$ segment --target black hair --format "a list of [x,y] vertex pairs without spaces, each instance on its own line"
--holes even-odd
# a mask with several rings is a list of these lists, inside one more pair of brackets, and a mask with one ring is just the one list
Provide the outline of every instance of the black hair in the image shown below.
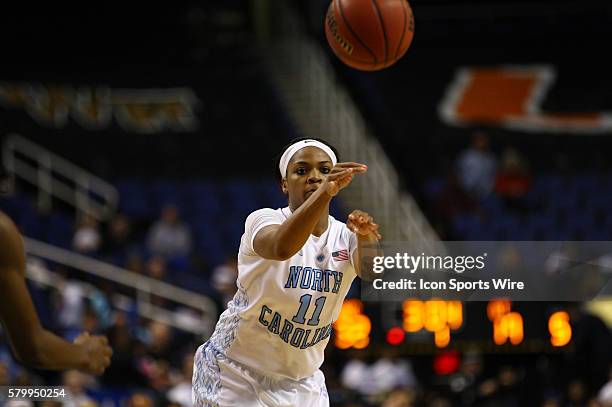
[[307,140],[315,140],[320,142],[324,144],[330,148],[336,156],[336,158],[340,163],[340,157],[337,149],[325,140],[319,138],[309,137],[300,137],[294,139],[284,146],[280,152],[277,156],[275,162],[275,172],[277,180],[280,182],[282,181],[283,177],[280,173],[279,170],[280,161],[284,152],[292,145],[300,141]]

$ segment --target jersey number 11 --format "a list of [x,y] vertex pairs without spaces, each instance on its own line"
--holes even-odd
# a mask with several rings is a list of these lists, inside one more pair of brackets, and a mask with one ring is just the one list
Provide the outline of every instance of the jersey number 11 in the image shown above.
[[[305,324],[305,319],[306,313],[310,305],[313,296],[309,294],[305,294],[300,297],[300,306],[296,315],[292,319],[293,322],[300,324]],[[317,326],[319,323],[319,318],[326,300],[326,297],[320,297],[315,300],[315,309],[313,313],[311,318],[308,320],[307,324],[311,326]]]

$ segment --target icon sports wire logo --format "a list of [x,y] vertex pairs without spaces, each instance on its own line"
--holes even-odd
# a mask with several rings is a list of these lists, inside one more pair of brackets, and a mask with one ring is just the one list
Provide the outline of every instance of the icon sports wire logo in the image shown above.
[[392,269],[405,270],[413,274],[418,270],[441,271],[452,271],[457,273],[461,273],[472,270],[482,270],[486,266],[484,261],[487,256],[487,253],[477,256],[454,256],[426,255],[422,252],[421,255],[414,256],[407,253],[396,253],[395,256],[377,256],[373,257],[373,273],[381,273],[388,269]]

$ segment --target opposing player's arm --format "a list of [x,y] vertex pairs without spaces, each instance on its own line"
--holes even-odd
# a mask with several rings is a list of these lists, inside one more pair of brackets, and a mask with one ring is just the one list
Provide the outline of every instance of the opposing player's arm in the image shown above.
[[106,342],[106,338],[83,335],[73,344],[67,342],[46,330],[41,325],[27,288],[24,277],[25,269],[25,258],[23,241],[17,229],[11,220],[0,212],[0,319],[3,324],[14,354],[19,361],[31,367],[54,370],[79,369],[90,373],[101,374],[110,362],[111,351]]
[[303,247],[332,198],[337,195],[339,191],[349,185],[354,175],[366,171],[365,166],[357,163],[338,163],[319,187],[286,221],[279,225],[270,225],[263,228],[257,233],[253,241],[253,248],[256,253],[266,259],[282,261],[292,257]]
[[379,226],[374,221],[373,217],[363,211],[355,210],[348,216],[347,227],[357,235],[357,248],[353,253],[352,258],[356,273],[359,277],[367,281],[371,281],[375,279],[377,274],[373,272],[373,257],[383,255],[382,250],[379,244],[379,240],[383,238],[379,232]]

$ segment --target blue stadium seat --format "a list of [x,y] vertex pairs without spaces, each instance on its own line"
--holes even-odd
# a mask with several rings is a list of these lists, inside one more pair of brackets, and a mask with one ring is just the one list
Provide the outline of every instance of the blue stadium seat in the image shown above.
[[[494,238],[497,240],[524,240],[518,238],[521,232],[521,227],[519,219],[515,216],[507,214],[503,214],[505,215],[493,217],[491,221]],[[524,226],[522,229],[524,230]]]
[[119,210],[129,216],[137,219],[148,218],[152,218],[157,216],[158,212],[151,204],[151,198],[149,195],[150,191],[142,181],[134,179],[127,179],[119,181],[116,185],[120,196]]
[[189,272],[190,265],[188,256],[177,256],[170,259],[168,259],[167,264],[168,269],[172,271],[183,272]]
[[263,207],[269,207],[274,209],[287,206],[287,198],[283,195],[279,185],[275,180],[273,181],[262,181],[260,185],[260,191],[262,198]]
[[571,213],[577,210],[578,206],[578,195],[577,191],[573,186],[569,186],[569,187],[562,190],[549,191],[548,199],[549,207],[560,211],[564,211],[567,213]]
[[600,177],[595,174],[584,173],[572,177],[573,184],[575,188],[579,194],[591,194],[601,189],[602,185]]
[[541,190],[545,191],[549,193],[562,190],[564,187],[564,180],[561,176],[553,174],[547,174],[545,175],[536,176],[533,181],[533,188],[537,190]]
[[556,218],[549,213],[542,213],[530,217],[527,223],[526,228],[532,240],[552,240],[554,235],[556,234]]
[[20,214],[26,211],[33,212],[34,210],[29,200],[22,196],[16,195],[17,196],[5,197],[0,197],[0,209],[4,212],[10,217],[15,220],[19,218]]
[[183,196],[183,190],[180,184],[175,181],[159,181],[152,183],[149,187],[149,194],[151,198],[150,206],[151,204],[155,212],[159,214],[164,206],[170,204],[176,206],[181,214],[185,212],[185,208]]
[[52,213],[49,217],[46,223],[46,241],[51,244],[64,248],[70,248],[71,246],[73,234],[73,226],[74,222],[72,218],[62,213]]
[[471,214],[469,215],[464,215],[456,217],[453,223],[453,230],[457,238],[467,240],[486,240],[491,239],[491,235],[489,231],[485,230],[483,223],[479,217]]
[[227,248],[223,240],[224,238],[223,233],[219,226],[211,224],[204,225],[200,224],[195,225],[196,240],[194,252],[199,256],[203,257],[211,267],[223,262],[225,257]]
[[493,194],[490,194],[482,200],[481,205],[483,210],[490,216],[498,216],[504,210],[503,203],[497,195]]
[[220,212],[221,206],[219,197],[221,192],[217,185],[211,182],[201,181],[196,181],[194,182],[190,182],[185,185],[185,189],[184,196],[187,201],[186,204],[186,213],[215,215]]
[[23,235],[39,240],[43,240],[47,237],[42,223],[40,218],[36,212],[32,211],[24,211],[18,215],[18,217],[14,220],[20,229],[20,231]]
[[427,181],[425,188],[426,194],[429,199],[434,199],[441,193],[444,188],[446,184],[446,180],[441,177],[437,177],[431,178]]

